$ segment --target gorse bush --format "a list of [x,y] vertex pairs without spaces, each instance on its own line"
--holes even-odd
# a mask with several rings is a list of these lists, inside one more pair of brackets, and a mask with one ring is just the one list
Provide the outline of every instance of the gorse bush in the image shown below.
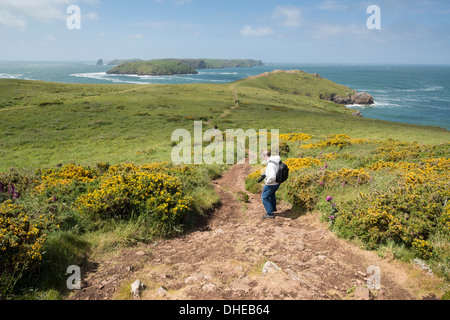
[[162,173],[130,172],[103,177],[98,188],[81,196],[77,201],[77,208],[81,214],[102,219],[110,218],[129,219],[132,215],[137,216],[144,215],[159,226],[159,229],[168,235],[184,229],[180,228],[184,222],[191,220],[189,216],[194,214],[193,199],[183,195],[182,185],[179,179]]
[[[385,141],[371,141],[356,139],[343,134],[324,137],[311,136],[307,139],[290,140],[285,137],[291,147],[291,151],[284,162],[289,166],[291,174],[289,179],[280,189],[280,195],[301,213],[317,210],[322,212],[322,221],[328,222],[330,228],[340,236],[349,239],[357,239],[371,249],[377,249],[394,244],[406,250],[410,254],[431,261],[444,276],[450,277],[450,182],[450,156],[448,144],[433,146],[389,140]],[[253,173],[247,177],[246,185],[258,190],[254,186],[257,175]],[[294,154],[298,157],[290,158]]]
[[136,241],[150,241],[155,238],[178,235],[193,226],[200,214],[211,207],[216,198],[212,197],[209,184],[211,179],[220,175],[223,169],[218,167],[178,166],[165,162],[141,165],[127,164],[110,165],[106,163],[100,163],[92,167],[73,164],[36,171],[32,175],[20,174],[13,170],[5,174],[0,174],[1,181],[0,190],[0,295],[4,297],[12,293],[16,283],[27,283],[33,286],[36,267],[42,267],[42,272],[39,276],[48,284],[55,284],[64,279],[60,275],[63,266],[79,263],[85,259],[84,252],[89,249],[89,244],[83,239],[83,235],[99,231],[110,232],[117,226],[118,231],[127,229],[127,239],[117,239],[117,243],[136,243]]
[[328,138],[315,143],[302,145],[301,148],[306,149],[313,149],[317,148],[321,149],[332,146],[336,147],[340,149],[353,144],[361,144],[367,142],[368,142],[368,140],[358,139],[353,139],[346,135],[342,134],[337,134],[339,135],[332,135],[328,137]]
[[[438,230],[447,232],[449,227],[445,225],[446,218],[443,219],[444,201],[443,195],[437,189],[429,186],[398,188],[379,195],[374,194],[362,195],[359,199],[345,203],[341,206],[335,229],[340,234],[350,238],[357,237],[365,242],[369,248],[373,249],[392,240],[398,243],[402,243],[416,251],[423,258],[430,258],[432,254],[432,245],[427,242],[431,235]],[[430,202],[430,197],[434,198],[436,202]]]
[[432,235],[438,232],[450,234],[450,226],[448,218],[448,199],[450,199],[450,183],[449,179],[450,159],[443,158],[439,159],[427,159],[418,163],[394,162],[387,162],[381,161],[370,167],[374,170],[387,170],[396,172],[400,177],[398,188],[392,188],[385,193],[362,195],[359,199],[343,204],[336,226],[336,231],[348,236],[352,233],[365,241],[369,247],[374,248],[391,240],[402,243],[411,248],[421,257],[426,259],[433,256],[433,246],[429,241]]
[[0,296],[12,289],[25,270],[33,267],[42,257],[41,249],[46,237],[47,223],[42,217],[38,220],[33,221],[28,213],[23,206],[15,203],[10,200],[8,200],[0,204]]

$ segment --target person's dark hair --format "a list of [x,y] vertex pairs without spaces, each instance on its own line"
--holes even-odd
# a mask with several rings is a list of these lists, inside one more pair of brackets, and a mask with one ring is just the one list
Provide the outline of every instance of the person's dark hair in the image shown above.
[[271,157],[271,151],[269,150],[265,150],[262,152],[262,156],[264,157],[268,156],[266,157]]

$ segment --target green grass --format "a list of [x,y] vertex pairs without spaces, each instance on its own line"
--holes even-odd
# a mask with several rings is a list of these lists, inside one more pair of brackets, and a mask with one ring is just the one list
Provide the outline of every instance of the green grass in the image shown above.
[[[171,140],[172,132],[178,129],[194,130],[194,121],[203,121],[203,130],[212,129],[216,124],[222,132],[228,129],[278,129],[282,133],[308,133],[313,135],[313,143],[333,134],[346,134],[353,138],[364,138],[375,142],[348,146],[341,150],[331,147],[321,150],[299,148],[299,143],[289,143],[290,150],[289,157],[320,157],[321,153],[337,152],[344,156],[329,162],[329,170],[367,167],[375,161],[372,156],[377,153],[378,141],[387,139],[431,145],[424,157],[448,157],[447,145],[439,145],[450,141],[450,133],[444,129],[354,117],[351,110],[320,98],[333,94],[346,95],[351,89],[302,73],[277,73],[227,84],[141,85],[94,85],[50,83],[38,81],[0,80],[0,172],[32,188],[36,170],[51,167],[59,167],[74,162],[79,165],[95,167],[97,163],[133,163],[140,164],[169,161],[174,144]],[[144,241],[151,241],[153,236],[138,217],[127,221],[116,221],[95,225],[75,213],[73,209],[63,203],[49,204],[48,200],[34,198],[27,190],[20,200],[34,214],[55,214],[63,229],[53,233],[46,244],[41,276],[37,281],[28,276],[22,279],[18,297],[26,299],[58,299],[65,295],[62,268],[74,264],[82,264],[92,255],[108,252]],[[210,184],[211,180],[221,175],[227,166],[198,166],[196,174],[183,180],[184,192],[193,198],[197,210],[205,214],[219,199]],[[375,173],[372,182],[355,188],[331,186],[321,193],[324,197],[328,192],[342,203],[358,198],[360,192],[386,191],[399,179],[395,174],[381,171]],[[431,239],[440,257],[448,257],[448,237],[437,234]],[[387,243],[379,252],[391,252],[396,256],[407,257],[408,253],[402,247]],[[327,213],[329,204],[322,197],[317,204],[317,209]],[[247,181],[247,188],[257,191],[260,185]],[[24,294],[23,289],[40,288],[33,294]],[[241,100],[239,106],[235,107],[234,98]]]
[[[281,133],[304,132],[316,135],[346,134],[352,137],[378,140],[386,139],[433,144],[449,141],[450,133],[444,129],[354,117],[350,109],[316,98],[322,91],[318,88],[311,97],[280,92],[268,87],[282,87],[286,82],[287,73],[271,77],[240,81],[233,84],[143,85],[97,85],[63,84],[15,80],[0,80],[0,135],[0,172],[11,167],[33,169],[67,163],[71,161],[81,164],[104,162],[116,163],[129,162],[143,163],[170,160],[172,144],[171,135],[174,130],[183,128],[193,132],[193,121],[198,120],[203,121],[204,130],[212,128],[216,125],[221,129],[279,129]],[[295,77],[290,86],[300,88],[304,85],[303,76]],[[242,103],[234,110],[234,89]],[[225,109],[230,112],[224,116]]]

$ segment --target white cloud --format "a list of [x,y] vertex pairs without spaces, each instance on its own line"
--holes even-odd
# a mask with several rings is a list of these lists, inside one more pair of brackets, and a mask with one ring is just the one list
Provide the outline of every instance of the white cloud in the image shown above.
[[132,39],[140,39],[144,37],[140,34],[133,34],[131,35],[127,35],[127,38]]
[[272,14],[272,19],[276,21],[280,24],[284,26],[291,27],[299,27],[302,23],[302,15],[301,11],[298,7],[290,6],[277,6]]
[[143,27],[153,29],[158,29],[177,28],[194,28],[199,26],[195,24],[193,24],[179,23],[175,21],[169,20],[164,20],[160,21],[150,20],[151,21],[139,22],[130,24],[130,26],[137,27]]
[[189,3],[193,2],[191,1],[193,0],[154,0],[158,3],[169,3],[179,6],[179,5],[183,5]]
[[93,20],[97,20],[99,19],[98,14],[97,12],[90,12],[83,16],[84,19]]
[[331,0],[327,0],[325,1],[324,1],[319,4],[319,8],[320,10],[333,11],[344,11],[349,9],[349,5],[344,1]]
[[70,0],[0,0],[0,8],[7,10],[10,14],[15,15],[30,17],[41,21],[50,22],[56,20],[63,20],[65,17],[65,12],[64,8],[70,5]]
[[317,39],[321,39],[328,38],[344,36],[347,37],[352,36],[363,36],[368,34],[368,28],[364,25],[360,26],[353,24],[348,25],[328,24],[322,24],[315,27],[312,32],[312,36]]
[[251,26],[245,26],[240,32],[241,35],[246,36],[265,36],[274,34],[274,32],[271,28],[267,27],[260,27],[255,29]]
[[23,30],[26,28],[27,24],[28,23],[24,20],[19,18],[4,10],[0,10],[0,26],[2,26],[10,28]]
[[[26,28],[28,20],[31,19],[37,20],[41,22],[46,22],[50,23],[56,21],[64,21],[67,17],[67,6],[78,3],[84,3],[92,5],[100,4],[99,0],[0,0],[0,25],[6,26],[11,28],[22,29]],[[94,12],[90,12],[84,17],[87,19],[98,19],[98,14]]]

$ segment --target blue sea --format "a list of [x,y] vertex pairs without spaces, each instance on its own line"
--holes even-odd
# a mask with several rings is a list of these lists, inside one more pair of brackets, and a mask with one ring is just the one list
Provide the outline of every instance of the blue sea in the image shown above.
[[380,65],[322,64],[275,64],[250,68],[238,68],[199,70],[199,75],[157,76],[142,76],[110,75],[106,73],[112,66],[97,66],[90,62],[0,62],[0,78],[38,80],[67,83],[115,84],[171,84],[194,83],[228,83],[251,76],[278,69],[293,70],[299,69],[311,73],[317,73],[332,81],[372,95],[375,100],[375,104],[370,106],[350,106],[350,108],[360,110],[364,117],[398,122],[441,127],[450,130],[450,66]]

